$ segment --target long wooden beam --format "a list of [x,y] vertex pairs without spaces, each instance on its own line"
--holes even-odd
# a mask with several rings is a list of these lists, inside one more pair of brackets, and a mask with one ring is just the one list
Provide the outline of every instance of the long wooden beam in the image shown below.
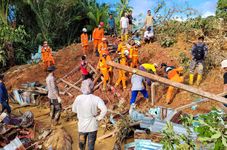
[[202,90],[180,83],[174,82],[162,77],[145,72],[140,70],[123,65],[116,63],[112,61],[108,61],[107,64],[113,67],[123,70],[140,75],[142,76],[156,81],[162,83],[178,88],[195,94],[204,97],[217,101],[222,103],[227,104],[227,99],[223,97],[216,95],[212,93],[206,92]]

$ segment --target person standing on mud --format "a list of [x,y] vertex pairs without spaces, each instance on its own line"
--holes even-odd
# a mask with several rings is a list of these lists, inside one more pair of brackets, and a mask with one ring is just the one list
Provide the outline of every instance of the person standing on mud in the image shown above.
[[[223,79],[224,77],[224,86],[223,91],[226,92],[227,92],[227,60],[223,60],[221,63],[221,66],[224,72]],[[226,107],[224,108],[223,108],[226,112],[227,108],[227,104],[222,104]],[[225,98],[227,98],[227,95],[225,95]]]
[[61,99],[59,95],[59,91],[55,81],[54,71],[56,70],[55,66],[49,66],[47,70],[49,73],[46,79],[46,81],[48,92],[48,97],[50,101],[50,109],[51,123],[52,121],[53,125],[57,125],[59,121],[61,113],[62,106],[61,105]]
[[3,78],[4,80],[4,75],[0,75],[0,102],[2,106],[2,110],[1,113],[3,113],[6,109],[9,116],[11,113],[11,109],[8,102],[8,93],[4,83],[4,82]]
[[[91,86],[90,81],[85,80],[82,82],[81,89],[82,95],[77,96],[72,106],[72,112],[77,113],[78,121],[79,143],[79,149],[81,150],[85,150],[87,138],[88,138],[88,150],[94,150],[95,146],[95,142],[97,137],[98,123],[99,121],[103,119],[107,112],[107,108],[105,105],[104,101],[99,97],[92,94],[93,90],[93,86]],[[99,115],[98,114],[98,109],[102,110],[101,111]]]
[[204,42],[204,37],[202,36],[201,35],[198,39],[198,43],[194,44],[194,45],[191,51],[192,56],[192,60],[190,66],[189,83],[189,85],[193,85],[194,75],[194,71],[197,66],[198,68],[198,74],[196,84],[199,85],[202,80],[202,76],[203,72],[204,64],[205,59],[208,53],[208,48]]

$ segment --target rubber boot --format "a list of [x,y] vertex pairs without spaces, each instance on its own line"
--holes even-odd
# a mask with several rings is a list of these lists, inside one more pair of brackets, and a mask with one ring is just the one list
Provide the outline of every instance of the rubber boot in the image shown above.
[[195,75],[191,74],[189,76],[189,85],[193,85],[194,76]]
[[197,78],[196,85],[199,86],[202,80],[202,75],[198,74]]
[[172,96],[174,91],[174,87],[170,86],[169,86],[166,97],[166,103],[169,104],[171,103]]

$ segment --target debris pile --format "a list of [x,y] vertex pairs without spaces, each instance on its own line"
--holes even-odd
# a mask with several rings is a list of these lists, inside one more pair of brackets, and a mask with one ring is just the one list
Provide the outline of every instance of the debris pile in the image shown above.
[[13,103],[17,103],[21,105],[21,106],[30,105],[36,105],[40,103],[40,100],[44,98],[47,94],[47,90],[45,86],[37,82],[34,82],[30,83],[22,84],[20,89],[14,89],[12,93],[9,95],[11,100]]
[[9,117],[6,113],[2,113],[0,116],[0,147],[2,147],[7,150],[16,148],[14,147],[16,146],[20,146],[17,148],[26,149],[30,148],[35,149],[36,144],[34,144],[35,132],[33,129],[34,125],[34,117],[32,112],[28,111],[20,115],[19,117],[16,116],[12,117],[14,116]]

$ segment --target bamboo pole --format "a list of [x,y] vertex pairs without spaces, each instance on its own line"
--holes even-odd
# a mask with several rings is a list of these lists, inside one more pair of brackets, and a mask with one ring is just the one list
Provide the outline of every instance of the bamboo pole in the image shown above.
[[145,72],[140,70],[136,69],[123,65],[110,61],[108,61],[107,64],[113,67],[130,72],[137,74],[142,76],[156,81],[162,83],[178,88],[189,92],[198,95],[223,103],[227,104],[227,99],[223,97],[216,95],[212,93],[206,92],[202,90],[180,83],[174,82],[162,77]]
[[60,78],[59,80],[63,82],[71,87],[76,89],[80,91],[81,91],[80,88],[67,81],[63,80],[65,79]]

